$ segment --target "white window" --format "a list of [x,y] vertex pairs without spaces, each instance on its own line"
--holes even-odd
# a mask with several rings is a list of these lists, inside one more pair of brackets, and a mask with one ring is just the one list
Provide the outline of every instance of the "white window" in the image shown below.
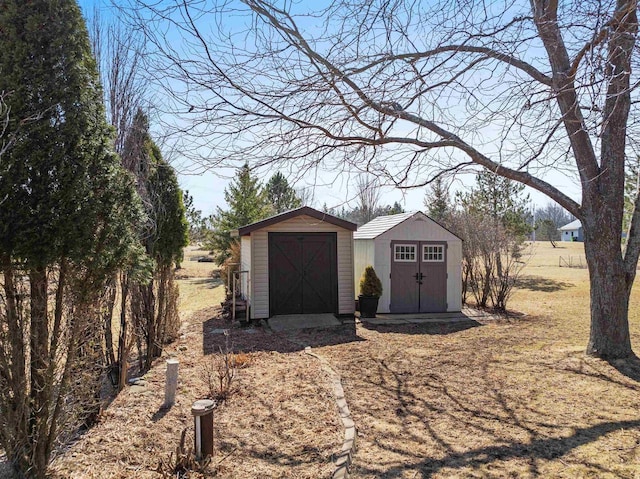
[[397,262],[416,262],[416,245],[404,244],[395,244],[394,247],[394,260]]
[[423,245],[422,250],[422,262],[444,262],[444,245]]

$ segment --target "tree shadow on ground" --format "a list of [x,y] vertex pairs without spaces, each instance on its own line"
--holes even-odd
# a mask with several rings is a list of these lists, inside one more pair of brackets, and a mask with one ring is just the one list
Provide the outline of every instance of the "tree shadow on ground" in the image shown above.
[[342,325],[329,328],[319,328],[280,332],[275,332],[260,324],[253,324],[247,327],[236,327],[227,322],[221,322],[221,318],[213,317],[203,323],[203,351],[205,355],[220,353],[228,348],[234,352],[272,351],[282,353],[288,353],[303,350],[306,346],[317,347],[342,344],[365,340],[356,334],[356,329],[354,321],[345,321]]
[[[376,354],[366,358],[367,368],[366,374],[358,372],[356,376],[343,372],[343,376],[352,381],[358,392],[378,401],[384,401],[386,407],[371,411],[361,403],[349,404],[360,429],[365,431],[366,446],[379,461],[355,461],[354,474],[364,477],[396,478],[409,477],[481,477],[543,477],[559,469],[546,469],[549,462],[559,462],[566,468],[574,466],[579,470],[585,468],[600,475],[616,474],[615,463],[596,460],[588,454],[572,452],[619,431],[632,431],[640,428],[640,419],[632,418],[625,419],[607,418],[597,414],[588,416],[592,424],[584,424],[585,416],[581,413],[577,419],[565,414],[562,421],[558,421],[557,411],[534,401],[528,402],[527,397],[541,397],[535,388],[523,388],[519,394],[504,384],[495,367],[504,364],[502,359],[492,364],[492,355],[477,358],[474,380],[463,373],[465,365],[452,362],[452,358],[416,354],[415,348],[410,350],[394,347],[385,354]],[[625,448],[625,462],[633,460],[638,442],[632,441]],[[537,364],[525,365],[513,362],[524,370],[535,370]],[[460,442],[460,436],[474,437],[470,442]],[[515,370],[509,370],[506,377],[513,376]],[[373,431],[386,431],[386,434],[374,434]],[[484,438],[485,443],[472,446]]]
[[223,284],[222,280],[218,278],[201,278],[193,279],[189,278],[186,280],[195,285],[202,285],[210,289],[213,289]]
[[574,286],[575,284],[561,281],[556,281],[551,279],[538,276],[523,276],[516,281],[515,287],[521,289],[526,289],[531,291],[552,292],[560,291]]
[[[561,457],[573,450],[615,431],[640,427],[640,420],[627,420],[623,421],[606,422],[583,428],[575,429],[574,433],[567,437],[558,437],[538,438],[528,442],[512,442],[507,444],[483,447],[464,452],[451,451],[447,456],[441,459],[428,458],[409,467],[419,470],[420,476],[416,473],[414,477],[429,478],[442,469],[449,468],[459,469],[467,467],[475,468],[497,461],[502,461],[510,459],[522,459],[531,461],[536,459],[547,460],[553,460]],[[388,468],[384,474],[384,478],[395,478],[405,477],[406,465]],[[367,467],[360,467],[358,472],[371,473],[378,471],[367,471]],[[531,472],[537,475],[536,470]]]
[[445,335],[452,334],[473,328],[483,326],[480,322],[472,319],[465,321],[434,323],[417,323],[389,324],[374,324],[364,321],[360,322],[363,328],[380,333],[393,333],[404,334],[427,335]]
[[632,380],[640,383],[640,358],[634,355],[625,359],[611,360],[605,361],[609,364],[619,372],[625,376]]

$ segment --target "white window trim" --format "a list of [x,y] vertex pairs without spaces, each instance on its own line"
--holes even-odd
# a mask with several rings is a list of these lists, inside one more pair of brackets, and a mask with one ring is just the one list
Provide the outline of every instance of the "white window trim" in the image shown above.
[[[409,262],[413,263],[417,262],[418,249],[416,244],[395,244],[394,247],[394,254],[393,256],[394,262]],[[410,247],[414,249],[414,259],[398,259],[397,255],[398,253],[397,248],[399,247]]]
[[[445,245],[441,244],[429,244],[427,245],[422,245],[422,262],[444,262],[445,260]],[[441,259],[425,259],[425,253],[427,248],[440,248],[440,251]]]

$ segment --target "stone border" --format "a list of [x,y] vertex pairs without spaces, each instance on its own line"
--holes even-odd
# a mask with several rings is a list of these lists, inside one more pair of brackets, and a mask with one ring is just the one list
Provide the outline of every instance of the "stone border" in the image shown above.
[[334,370],[325,358],[313,352],[310,346],[305,346],[305,353],[316,358],[324,365],[325,369],[329,372],[335,398],[341,420],[345,429],[344,434],[344,440],[340,451],[335,457],[334,462],[336,469],[332,475],[332,479],[348,479],[349,475],[349,469],[356,451],[356,443],[357,433],[356,428],[346,401],[340,375]]

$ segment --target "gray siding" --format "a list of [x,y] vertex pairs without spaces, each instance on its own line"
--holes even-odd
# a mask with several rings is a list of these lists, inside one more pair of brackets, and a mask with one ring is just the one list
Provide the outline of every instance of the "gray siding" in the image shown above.
[[354,314],[353,255],[353,247],[352,232],[334,225],[303,215],[272,225],[251,233],[252,247],[252,272],[251,277],[253,306],[251,312],[251,318],[266,318],[270,317],[269,308],[268,232],[333,232],[337,234],[338,314]]

